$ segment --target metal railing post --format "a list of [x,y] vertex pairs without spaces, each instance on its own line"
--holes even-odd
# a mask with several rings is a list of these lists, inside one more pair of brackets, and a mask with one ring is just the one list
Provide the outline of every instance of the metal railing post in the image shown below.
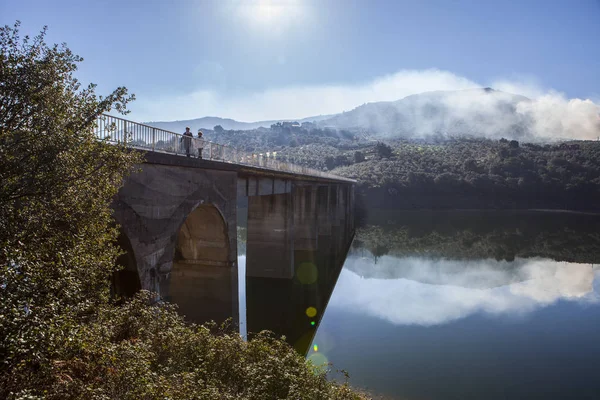
[[152,128],[152,151],[155,151],[156,137],[156,128]]
[[127,121],[123,121],[123,141],[125,146],[127,146]]

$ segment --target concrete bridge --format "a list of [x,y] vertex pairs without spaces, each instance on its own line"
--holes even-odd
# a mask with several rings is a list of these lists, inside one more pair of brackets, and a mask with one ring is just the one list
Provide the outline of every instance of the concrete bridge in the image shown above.
[[[145,150],[145,163],[127,179],[114,201],[114,217],[121,227],[120,245],[127,253],[117,261],[125,267],[115,278],[114,289],[118,294],[129,295],[141,288],[157,292],[164,299],[178,305],[182,314],[194,322],[219,321],[231,318],[238,323],[238,225],[245,227],[240,232],[246,248],[246,269],[248,300],[248,327],[252,332],[267,328],[284,332],[297,323],[291,320],[273,319],[274,314],[284,314],[294,307],[317,309],[317,315],[302,313],[314,326],[329,298],[354,233],[354,181],[282,162],[234,151],[236,160],[210,156],[227,152],[203,140],[202,147],[212,146],[207,159],[187,157],[177,144],[182,142],[179,134],[170,132],[166,142],[174,144],[172,151],[157,148],[157,130],[164,144],[165,131],[125,121],[130,130],[112,124],[110,132],[134,148]],[[138,128],[154,130],[152,144],[134,133]],[[104,120],[99,126],[109,126]]]

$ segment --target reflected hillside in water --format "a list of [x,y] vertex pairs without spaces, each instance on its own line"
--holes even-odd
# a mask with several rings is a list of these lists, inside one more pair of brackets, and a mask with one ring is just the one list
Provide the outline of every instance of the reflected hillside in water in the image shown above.
[[577,263],[593,263],[600,262],[600,215],[567,213],[500,211],[481,212],[421,211],[379,213],[375,210],[370,212],[365,226],[358,230],[353,245],[353,249],[366,248],[377,258],[387,254],[399,256],[426,256],[461,260],[470,259],[489,259],[512,261],[518,258],[527,258],[538,257]]
[[600,262],[600,235],[598,231],[600,217],[592,215],[533,212],[496,212],[492,213],[470,212],[410,212],[382,215],[369,221],[380,225],[369,224],[359,229],[337,286],[332,306],[376,316],[396,324],[435,325],[478,313],[519,315],[560,300],[586,302],[596,302],[598,297],[594,290],[594,284]]

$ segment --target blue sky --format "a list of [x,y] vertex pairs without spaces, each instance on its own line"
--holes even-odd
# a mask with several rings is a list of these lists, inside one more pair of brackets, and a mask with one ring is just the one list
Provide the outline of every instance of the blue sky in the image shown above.
[[343,111],[369,101],[392,100],[425,90],[493,86],[533,96],[559,92],[565,98],[598,99],[600,95],[600,0],[547,1],[450,1],[259,0],[83,1],[3,0],[0,4],[0,22],[7,25],[21,19],[23,33],[35,34],[44,24],[49,26],[48,41],[65,42],[85,59],[78,74],[82,81],[98,83],[101,94],[119,85],[126,85],[137,97],[132,116],[145,120],[169,120],[215,115],[245,120],[292,118]]

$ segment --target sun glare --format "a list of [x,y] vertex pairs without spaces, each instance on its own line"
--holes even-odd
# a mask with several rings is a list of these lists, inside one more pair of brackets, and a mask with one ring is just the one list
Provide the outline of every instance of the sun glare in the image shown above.
[[300,0],[255,0],[244,3],[243,11],[244,17],[250,22],[256,25],[267,27],[284,26],[288,26],[296,21],[304,12],[304,8]]
[[265,22],[269,22],[277,18],[282,16],[285,12],[285,6],[284,2],[273,0],[258,0],[255,6],[255,14],[256,18],[260,20]]

